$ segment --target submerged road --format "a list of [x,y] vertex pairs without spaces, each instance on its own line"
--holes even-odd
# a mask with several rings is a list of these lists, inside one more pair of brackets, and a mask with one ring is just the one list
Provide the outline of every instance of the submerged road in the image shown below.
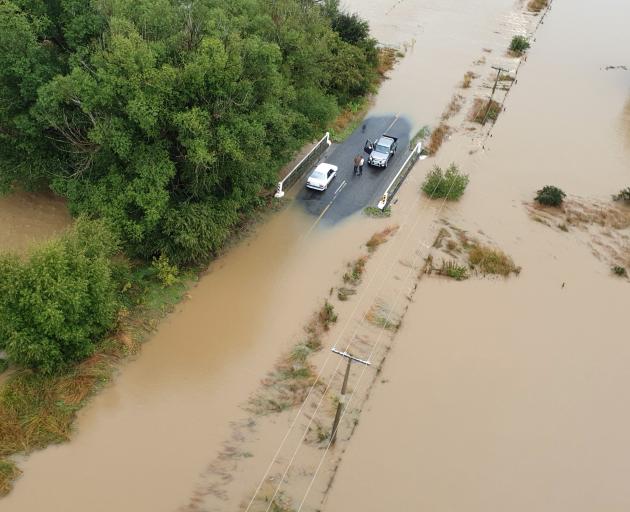
[[[375,206],[388,185],[400,168],[409,154],[409,145],[411,126],[407,119],[392,114],[392,116],[367,117],[346,140],[338,144],[333,144],[329,150],[325,152],[319,162],[326,162],[339,166],[337,176],[326,191],[320,192],[305,188],[306,181],[313,169],[308,170],[295,186],[299,189],[295,200],[308,212],[326,224],[333,224],[368,206]],[[367,138],[373,141],[385,133],[398,138],[398,150],[391,159],[387,168],[376,168],[367,164],[368,155],[363,150]],[[362,176],[353,176],[353,159],[358,154],[362,154],[366,161]]]

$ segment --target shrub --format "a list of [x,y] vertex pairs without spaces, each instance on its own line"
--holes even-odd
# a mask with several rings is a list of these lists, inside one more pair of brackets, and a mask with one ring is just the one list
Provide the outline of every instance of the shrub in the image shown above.
[[553,186],[544,186],[542,189],[538,190],[535,199],[539,204],[547,206],[557,207],[561,206],[566,195],[562,190],[557,187]]
[[509,50],[515,54],[519,55],[523,54],[526,50],[530,48],[530,44],[527,38],[523,36],[517,35],[512,38],[509,48]]
[[158,258],[154,258],[153,261],[152,266],[156,273],[158,279],[162,284],[163,287],[167,287],[171,286],[177,282],[178,269],[176,265],[171,265],[167,256],[161,254]]
[[20,260],[17,256],[7,255],[0,256],[0,338],[6,339],[6,351],[11,361],[20,366],[28,367],[48,374],[58,371],[69,363],[80,360],[90,355],[99,338],[114,325],[119,307],[116,284],[112,276],[111,258],[118,249],[118,241],[103,222],[79,219],[75,227],[58,240],[50,242],[34,250],[27,261]]
[[453,162],[444,172],[439,166],[435,166],[428,174],[422,186],[424,193],[432,198],[444,198],[448,200],[457,200],[462,196],[468,184],[469,180],[468,175],[463,175]]
[[0,359],[0,374],[1,374],[8,369],[9,364],[7,360],[5,359]]
[[464,280],[468,278],[468,273],[466,267],[459,265],[455,261],[451,260],[447,261],[444,261],[440,270],[439,273],[446,276],[459,281]]
[[614,195],[613,196],[613,200],[616,201],[621,201],[630,202],[630,187],[627,187],[627,188],[620,190],[618,194]]
[[335,323],[338,319],[337,315],[334,310],[334,306],[326,300],[322,308],[319,313],[319,319],[322,326],[326,331],[329,330],[331,324]]
[[616,265],[612,267],[612,272],[616,275],[620,277],[625,277],[628,275],[627,271],[624,267]]

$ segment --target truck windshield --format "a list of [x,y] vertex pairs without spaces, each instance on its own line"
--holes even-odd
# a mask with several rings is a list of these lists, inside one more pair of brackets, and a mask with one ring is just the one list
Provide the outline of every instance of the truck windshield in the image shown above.
[[389,151],[389,147],[383,145],[377,144],[373,150],[379,153],[388,153]]

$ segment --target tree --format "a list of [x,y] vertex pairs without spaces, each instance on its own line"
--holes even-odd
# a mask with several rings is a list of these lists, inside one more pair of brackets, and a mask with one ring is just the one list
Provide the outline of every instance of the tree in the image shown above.
[[463,194],[469,181],[468,175],[462,174],[456,165],[453,163],[444,171],[437,165],[428,173],[422,186],[424,193],[431,198],[444,198],[448,200],[458,200]]
[[562,190],[557,187],[553,186],[546,186],[539,190],[538,189],[535,199],[539,204],[547,206],[557,207],[561,206],[566,195]]
[[72,213],[107,219],[121,238],[128,254],[149,260],[162,254],[178,265],[204,260],[212,254],[277,180],[277,172],[299,146],[321,132],[343,106],[370,90],[376,73],[376,47],[364,21],[340,11],[337,3],[312,0],[199,0],[185,4],[168,0],[119,0],[115,2],[18,0],[0,3],[0,181],[5,191],[15,182],[28,186],[44,185],[67,198]]
[[34,250],[26,262],[13,255],[0,255],[0,339],[4,340],[6,350],[11,361],[15,364],[51,374],[62,369],[68,364],[89,356],[102,335],[114,325],[118,309],[116,284],[113,279],[111,258],[118,249],[118,241],[104,222],[79,219],[73,229],[58,240],[46,244]]

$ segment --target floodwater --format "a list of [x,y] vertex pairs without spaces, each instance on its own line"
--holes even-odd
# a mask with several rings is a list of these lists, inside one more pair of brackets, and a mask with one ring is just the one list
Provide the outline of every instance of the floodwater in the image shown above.
[[[523,441],[522,453],[497,451],[511,439],[521,439],[506,427],[527,425],[521,419],[531,414],[531,434],[555,412],[539,454],[558,440],[551,435],[604,413],[612,401],[600,399],[606,383],[588,387],[604,369],[611,389],[622,376],[622,331],[615,329],[621,315],[611,307],[605,311],[603,294],[612,301],[627,289],[609,278],[582,245],[564,239],[527,219],[520,205],[543,180],[564,178],[565,189],[584,194],[596,170],[612,182],[591,192],[602,196],[619,188],[623,180],[627,133],[621,130],[629,76],[619,71],[600,71],[593,50],[578,62],[573,41],[560,39],[559,34],[573,34],[576,14],[560,2],[542,31],[487,152],[470,156],[471,185],[461,206],[448,209],[461,223],[471,223],[491,234],[525,267],[522,277],[507,284],[490,281],[459,283],[423,282],[385,371],[391,382],[376,389],[336,481],[328,508],[342,510],[370,510],[409,509],[419,490],[416,486],[395,491],[397,482],[417,485],[418,463],[435,478],[421,483],[439,510],[440,490],[448,489],[464,471],[473,493],[481,483],[508,477],[505,464],[514,458],[534,457],[535,449]],[[133,361],[123,367],[118,377],[81,412],[73,441],[34,454],[21,464],[24,474],[11,494],[0,502],[0,511],[89,511],[132,510],[173,511],[187,504],[202,474],[231,434],[230,422],[241,417],[243,404],[282,352],[293,343],[308,318],[339,281],[345,262],[357,256],[361,244],[377,229],[373,221],[357,216],[331,230],[317,229],[313,219],[293,204],[261,225],[254,234],[219,258]],[[510,15],[516,4],[513,0],[351,1],[348,5],[370,18],[379,39],[388,44],[414,44],[378,94],[373,113],[403,113],[418,127],[435,122],[463,76],[485,46],[506,48],[507,34],[519,30],[521,20]],[[568,82],[581,106],[580,116],[556,82],[564,76],[557,63],[590,65],[587,81],[608,95],[599,109],[593,88]],[[590,126],[571,137],[559,137],[560,155],[573,164],[567,169],[559,159],[541,168],[556,152],[553,123],[561,113],[572,115],[573,127]],[[589,322],[585,307],[593,302],[592,316],[608,322],[611,339],[586,340],[587,334],[607,331],[564,326],[580,310],[583,325]],[[540,142],[542,105],[553,110],[543,124],[551,154],[526,152],[526,148]],[[592,431],[620,449],[617,460],[629,460],[615,429]],[[413,175],[400,195],[400,202],[417,200],[417,178]],[[466,157],[467,153],[453,139],[440,158]],[[600,158],[573,156],[606,139]],[[285,425],[281,424],[265,439],[267,452],[272,453]],[[535,322],[549,318],[556,336],[541,337]],[[623,63],[619,44],[601,65]],[[487,445],[463,446],[475,433],[485,433]],[[525,316],[515,323],[508,314],[509,298]],[[503,417],[492,416],[495,405],[507,407],[501,400],[516,403]],[[565,296],[573,297],[555,317],[553,304]],[[443,453],[462,472],[453,474],[440,458]],[[584,349],[569,359],[563,359],[574,343]],[[372,492],[368,501],[365,488],[379,489],[380,509]],[[566,451],[581,436],[575,434],[563,441]],[[420,379],[401,387],[397,375]],[[614,367],[607,367],[604,352],[616,355]],[[399,466],[405,477],[382,474]],[[425,399],[417,390],[437,393],[435,400]],[[388,452],[393,437],[404,449]],[[626,77],[624,101],[615,104]],[[582,462],[597,462],[590,448]],[[447,311],[461,309],[457,324]],[[236,510],[241,495],[223,509]],[[260,474],[243,476],[255,486]],[[555,371],[563,387],[552,387]],[[546,94],[547,90],[563,92],[560,98]],[[585,175],[584,182],[575,184],[572,177]],[[492,468],[482,465],[490,459],[498,462]],[[568,411],[566,418],[557,418],[558,410]],[[457,376],[465,367],[469,380]],[[418,205],[407,203],[408,211],[415,212]],[[484,402],[488,388],[496,394]],[[569,284],[560,296],[561,280]],[[517,326],[522,336],[510,337]],[[497,441],[491,434],[506,431]],[[584,393],[569,394],[571,386]],[[467,354],[479,359],[468,364]],[[469,409],[458,409],[458,399]],[[553,476],[553,464],[544,468]]]
[[627,65],[630,36],[625,23],[630,17],[630,4],[620,0],[602,0],[594,12],[592,3],[556,0],[544,24],[537,30],[534,44],[484,152],[467,153],[476,147],[462,135],[444,146],[437,163],[459,162],[472,178],[463,200],[447,209],[447,220],[472,233],[482,231],[524,268],[520,276],[509,280],[478,279],[461,282],[423,279],[386,365],[343,460],[324,510],[328,512],[351,510],[514,511],[627,511],[630,507],[630,444],[626,441],[630,423],[626,397],[630,384],[630,348],[626,331],[629,283],[612,277],[608,263],[595,257],[576,231],[562,232],[532,221],[523,206],[543,184],[556,184],[572,195],[607,201],[611,194],[630,183],[630,158],[628,106],[630,71],[604,69],[608,66]]
[[0,251],[8,250],[22,252],[34,243],[42,241],[51,237],[70,225],[71,219],[63,200],[44,194],[36,194],[18,191],[9,195],[0,197]]

